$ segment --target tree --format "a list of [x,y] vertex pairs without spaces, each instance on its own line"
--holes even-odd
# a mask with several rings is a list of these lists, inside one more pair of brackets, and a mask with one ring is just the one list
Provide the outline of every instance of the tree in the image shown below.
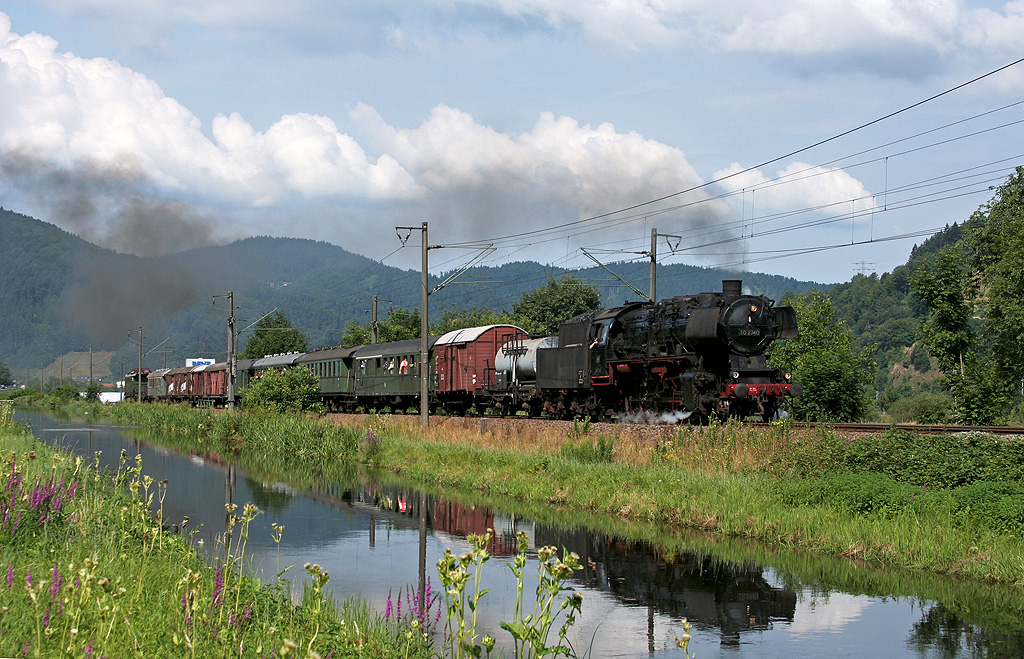
[[978,209],[966,225],[964,242],[974,260],[979,296],[978,305],[983,313],[982,332],[985,345],[989,346],[996,371],[1007,380],[1017,382],[1024,380],[1024,362],[1020,358],[1021,345],[1024,341],[1024,270],[1024,167],[1017,167],[1015,172],[996,192],[992,200]]
[[955,402],[954,411],[958,421],[974,424],[991,424],[1005,419],[1015,397],[1018,383],[1024,381],[1024,364],[1020,358],[1020,347],[1024,341],[1024,270],[1024,167],[1018,167],[988,203],[981,206],[961,228],[963,239],[940,249],[934,258],[923,258],[911,278],[912,289],[928,308],[929,316],[921,331],[921,338],[931,354],[937,358]]
[[252,337],[248,340],[244,349],[237,357],[244,359],[256,359],[269,355],[293,352],[303,352],[307,350],[308,339],[298,328],[294,327],[282,312],[278,311],[261,319],[256,325],[253,331]]
[[456,330],[471,327],[477,327],[500,324],[513,324],[510,315],[504,312],[500,313],[490,309],[474,307],[468,308],[462,308],[454,307],[442,313],[439,320],[431,324],[430,334],[439,335]]
[[947,375],[959,370],[965,355],[969,355],[975,348],[976,338],[971,326],[973,310],[969,304],[971,274],[967,256],[960,245],[943,247],[934,258],[925,258],[911,276],[911,285],[914,292],[928,307],[930,314],[920,329],[920,337],[931,355],[939,361],[940,367]]
[[[378,342],[388,342],[414,339],[420,337],[421,313],[417,310],[410,310],[402,308],[391,308],[385,320],[379,321],[378,330]],[[371,343],[371,327],[359,325],[350,320],[342,337],[342,344],[349,346],[363,345]]]
[[309,411],[319,413],[323,411],[319,388],[319,381],[309,368],[298,367],[288,369],[283,375],[270,368],[262,377],[251,382],[243,394],[243,405],[247,408],[261,408],[280,413]]
[[549,334],[556,334],[561,323],[584,312],[601,309],[601,296],[597,289],[572,275],[566,275],[556,282],[553,278],[542,286],[523,295],[517,303],[513,305],[513,318],[516,324],[529,332]]
[[796,312],[799,331],[798,338],[773,342],[769,352],[769,363],[775,368],[792,373],[794,382],[802,383],[804,389],[802,395],[790,401],[789,409],[798,420],[828,421],[852,421],[861,417],[868,407],[863,388],[870,380],[874,365],[871,355],[874,347],[869,346],[858,351],[854,349],[851,330],[833,314],[831,299],[827,294],[814,291],[803,295],[786,295],[781,303],[793,306]]
[[12,373],[10,369],[4,362],[0,361],[0,386],[10,386],[14,384]]

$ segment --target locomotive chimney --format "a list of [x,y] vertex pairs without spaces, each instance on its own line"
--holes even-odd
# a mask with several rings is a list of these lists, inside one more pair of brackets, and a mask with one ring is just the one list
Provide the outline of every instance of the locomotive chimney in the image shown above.
[[723,295],[740,295],[742,290],[742,280],[723,280],[722,285]]

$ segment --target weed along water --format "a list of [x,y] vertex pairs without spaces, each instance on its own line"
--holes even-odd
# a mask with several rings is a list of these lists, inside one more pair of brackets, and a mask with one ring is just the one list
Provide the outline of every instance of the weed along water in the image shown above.
[[[315,564],[331,575],[327,586],[338,601],[355,595],[389,618],[412,619],[443,636],[447,618],[435,595],[452,584],[442,585],[437,562],[458,561],[473,549],[472,536],[490,558],[480,569],[480,590],[487,590],[476,608],[477,645],[488,634],[496,640],[494,654],[512,655],[514,642],[505,627],[516,627],[517,570],[523,574],[529,615],[537,582],[538,557],[548,546],[575,553],[579,560],[552,606],[556,611],[567,595],[582,595],[581,608],[566,637],[580,657],[681,657],[676,641],[689,626],[689,650],[699,657],[1024,657],[1024,600],[1020,588],[946,579],[928,574],[875,570],[850,560],[813,557],[736,540],[727,540],[619,520],[558,513],[547,507],[524,508],[514,502],[419,490],[382,475],[368,476],[355,466],[339,468],[325,477],[307,473],[301,478],[275,474],[271,467],[233,465],[214,453],[177,453],[158,437],[135,429],[73,421],[17,410],[15,420],[29,425],[40,440],[90,458],[100,451],[100,463],[115,469],[122,453],[141,456],[144,473],[168,484],[162,507],[166,522],[200,529],[193,537],[211,559],[223,550],[225,532],[240,533],[228,523],[225,504],[253,504],[262,512],[247,526],[246,567],[268,582],[283,572],[297,583],[305,577],[304,564]],[[549,630],[547,646],[555,645],[567,609]],[[416,604],[420,587],[433,602],[427,610]],[[471,560],[465,592],[472,597],[475,574]],[[525,543],[528,560],[518,567],[514,559]],[[434,648],[440,653],[446,645],[439,639]]]

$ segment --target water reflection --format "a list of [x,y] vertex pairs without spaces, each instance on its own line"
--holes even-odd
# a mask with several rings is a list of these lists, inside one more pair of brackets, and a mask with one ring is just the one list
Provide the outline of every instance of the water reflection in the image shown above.
[[[467,534],[496,530],[489,549],[496,558],[485,566],[485,582],[491,591],[482,601],[480,627],[503,639],[498,622],[509,617],[516,597],[514,578],[502,564],[516,551],[516,533],[525,532],[532,549],[549,544],[579,553],[583,566],[572,586],[584,594],[583,614],[573,631],[573,645],[595,657],[679,656],[673,640],[684,617],[694,624],[692,647],[700,657],[762,657],[879,656],[943,658],[1024,656],[1024,601],[1020,590],[871,570],[852,562],[777,553],[766,547],[609,520],[567,519],[546,508],[526,508],[506,502],[425,492],[382,475],[370,479],[350,464],[327,465],[316,472],[292,473],[278,465],[233,465],[208,450],[181,454],[158,445],[162,438],[126,429],[66,422],[21,411],[18,419],[30,422],[38,437],[88,456],[102,450],[101,464],[114,468],[122,449],[143,456],[144,472],[170,483],[163,510],[170,523],[189,517],[189,528],[202,527],[195,537],[212,557],[221,548],[227,527],[224,503],[253,503],[265,512],[252,525],[246,547],[247,561],[263,579],[274,579],[280,570],[308,562],[320,564],[331,573],[330,586],[338,599],[356,594],[382,611],[389,594],[420,586],[428,577],[436,587],[435,563],[448,546],[458,553],[468,549]],[[286,525],[280,546],[274,541],[271,523]],[[299,567],[285,573],[297,585],[305,575]]]

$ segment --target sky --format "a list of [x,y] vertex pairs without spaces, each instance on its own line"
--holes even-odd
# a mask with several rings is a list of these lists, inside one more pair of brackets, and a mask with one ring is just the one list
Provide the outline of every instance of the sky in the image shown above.
[[906,261],[912,246],[946,224],[965,221],[1024,158],[1024,64],[1007,66],[1024,56],[1024,3],[944,0],[778,0],[772,3],[712,0],[392,0],[257,2],[202,0],[5,0],[0,12],[0,205],[60,226],[92,242],[126,253],[155,255],[257,235],[319,239],[398,267],[419,268],[420,225],[428,222],[431,270],[450,271],[472,261],[491,265],[527,259],[572,268],[627,259],[646,260],[656,230],[658,260],[775,273],[824,283],[845,281],[858,272],[885,272]]

